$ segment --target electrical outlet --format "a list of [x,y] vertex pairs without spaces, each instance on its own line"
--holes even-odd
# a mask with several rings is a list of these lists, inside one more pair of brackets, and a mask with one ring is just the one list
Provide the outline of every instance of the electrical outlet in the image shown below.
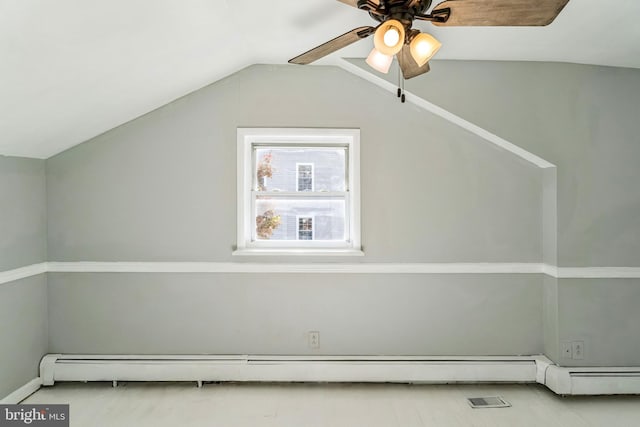
[[573,341],[572,344],[572,351],[573,359],[579,360],[583,360],[584,358],[584,341]]
[[309,347],[313,349],[318,349],[320,346],[320,335],[319,331],[310,331],[308,334],[308,339]]
[[572,359],[573,357],[573,347],[571,342],[562,342],[561,345],[561,358],[566,359]]

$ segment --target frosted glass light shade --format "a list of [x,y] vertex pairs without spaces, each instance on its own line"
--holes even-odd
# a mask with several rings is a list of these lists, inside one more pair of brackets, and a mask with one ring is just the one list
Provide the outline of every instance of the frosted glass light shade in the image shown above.
[[405,30],[403,25],[398,20],[392,19],[386,21],[379,25],[374,35],[374,44],[376,49],[381,53],[385,55],[392,56],[399,52],[404,44],[405,36]]
[[439,41],[429,34],[421,33],[414,37],[410,44],[410,52],[413,58],[420,67],[424,65],[435,55],[442,45]]
[[386,55],[380,52],[375,48],[370,52],[370,53],[366,60],[366,63],[376,70],[382,73],[388,73],[393,60],[393,56]]

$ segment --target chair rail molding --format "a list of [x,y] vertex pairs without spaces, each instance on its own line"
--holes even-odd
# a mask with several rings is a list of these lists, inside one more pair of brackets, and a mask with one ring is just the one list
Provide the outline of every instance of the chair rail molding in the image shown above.
[[35,264],[11,270],[0,272],[0,285],[45,273],[218,273],[234,273],[239,274],[248,273],[347,274],[541,274],[560,279],[597,279],[640,278],[640,267],[559,267],[541,263],[260,263],[238,262],[82,262],[49,262]]
[[48,263],[44,262],[22,267],[10,270],[0,272],[0,285],[16,281],[22,279],[37,275],[46,273],[49,271],[49,267]]

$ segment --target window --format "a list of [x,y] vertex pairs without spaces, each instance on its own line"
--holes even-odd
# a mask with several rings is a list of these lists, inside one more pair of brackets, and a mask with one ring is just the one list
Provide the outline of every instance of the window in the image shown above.
[[297,232],[298,240],[314,240],[313,225],[313,217],[297,216]]
[[313,163],[296,163],[297,179],[297,191],[313,191]]
[[287,255],[363,255],[360,250],[359,167],[359,130],[323,129],[240,129],[238,131],[238,235],[236,255],[282,254]]

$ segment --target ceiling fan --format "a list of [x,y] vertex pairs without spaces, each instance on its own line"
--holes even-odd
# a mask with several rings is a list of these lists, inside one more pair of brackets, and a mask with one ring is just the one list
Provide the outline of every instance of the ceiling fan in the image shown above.
[[569,0],[449,0],[439,3],[428,13],[433,0],[338,0],[343,3],[368,12],[372,18],[380,23],[376,27],[366,26],[356,28],[289,60],[289,63],[306,65],[364,38],[374,34],[374,47],[366,61],[372,68],[387,74],[395,55],[405,80],[429,72],[429,61],[441,47],[441,43],[432,36],[412,28],[414,20],[428,21],[437,26],[547,26],[557,17]]

